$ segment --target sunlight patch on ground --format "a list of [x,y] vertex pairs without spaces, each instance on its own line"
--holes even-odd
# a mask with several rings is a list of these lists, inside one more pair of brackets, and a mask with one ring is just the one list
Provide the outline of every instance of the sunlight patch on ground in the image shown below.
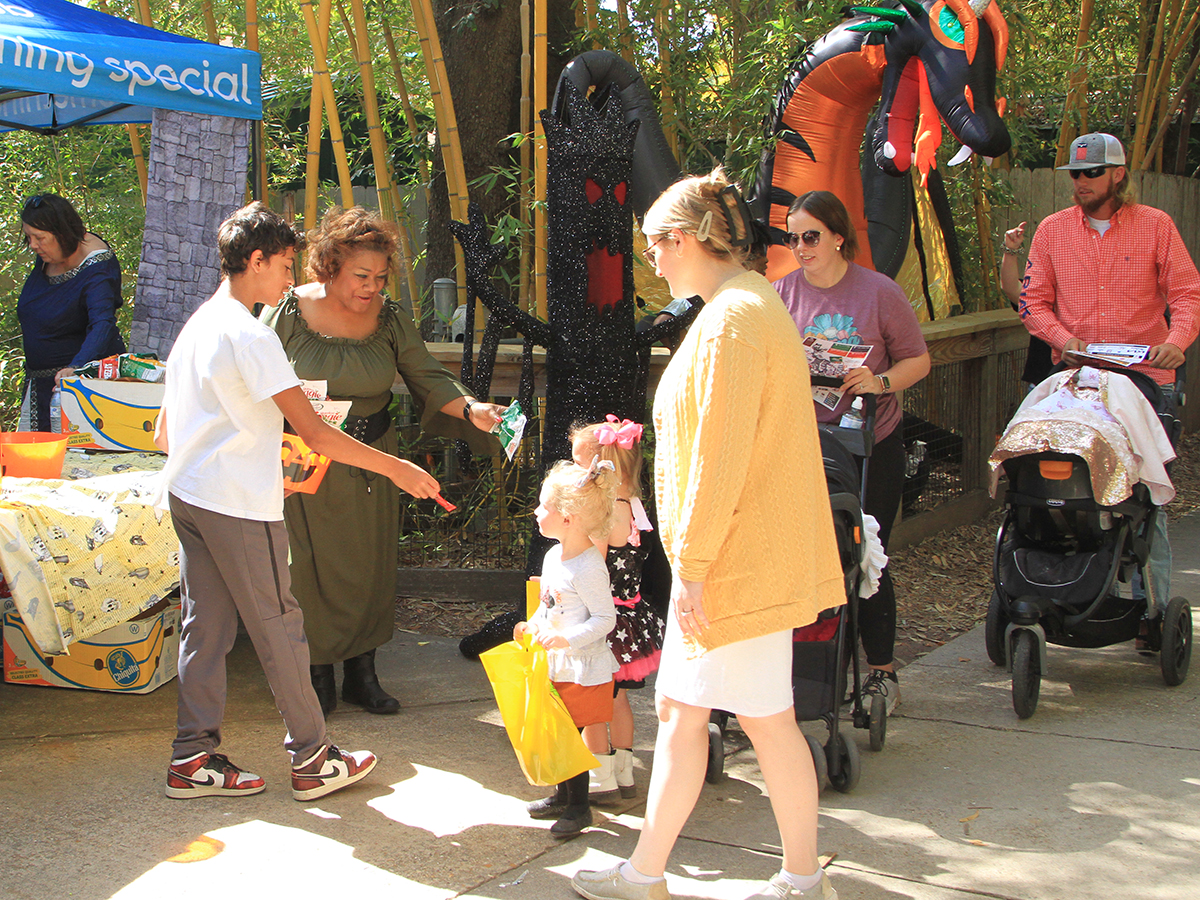
[[390,819],[404,825],[425,830],[436,837],[459,834],[470,828],[483,825],[496,825],[548,829],[553,822],[531,820],[526,811],[526,801],[490,790],[463,775],[413,763],[417,774],[410,779],[391,785],[393,793],[370,801],[368,805]]
[[214,853],[187,853],[156,866],[113,895],[110,900],[210,900],[214,897],[297,897],[342,896],[347,885],[353,884],[355,897],[390,897],[408,900],[448,900],[456,891],[420,884],[353,858],[354,847],[304,831],[257,820],[213,831],[192,842],[188,850],[203,845]]

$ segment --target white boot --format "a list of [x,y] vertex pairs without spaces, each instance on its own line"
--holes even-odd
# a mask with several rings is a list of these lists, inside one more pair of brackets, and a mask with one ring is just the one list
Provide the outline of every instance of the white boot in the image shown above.
[[614,752],[615,767],[614,772],[616,783],[623,798],[634,798],[637,793],[634,778],[634,759],[632,750],[617,748]]
[[596,756],[600,763],[599,768],[591,769],[589,773],[589,795],[593,796],[617,793],[618,785],[614,773],[614,764],[615,756],[611,753]]

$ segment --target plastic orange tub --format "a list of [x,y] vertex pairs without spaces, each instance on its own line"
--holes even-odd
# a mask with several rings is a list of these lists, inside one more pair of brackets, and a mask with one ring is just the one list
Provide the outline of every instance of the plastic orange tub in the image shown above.
[[303,493],[315,493],[329,467],[331,459],[312,451],[298,435],[284,433],[281,451],[285,489]]
[[54,433],[32,432],[16,432],[12,433],[0,433],[0,474],[16,477],[47,479],[61,479],[68,436]]

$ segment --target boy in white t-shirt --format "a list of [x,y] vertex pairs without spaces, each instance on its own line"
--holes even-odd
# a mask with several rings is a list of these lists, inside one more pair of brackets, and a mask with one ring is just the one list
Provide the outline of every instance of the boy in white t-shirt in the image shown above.
[[212,795],[247,796],[264,790],[263,778],[240,769],[218,752],[226,694],[225,658],[235,642],[239,613],[251,638],[288,731],[285,747],[292,753],[292,795],[303,802],[358,782],[374,768],[377,758],[369,751],[343,752],[326,740],[325,720],[311,682],[308,649],[301,610],[290,590],[287,536],[283,520],[284,492],[280,452],[284,417],[310,448],[339,461],[383,474],[414,497],[431,498],[440,490],[436,479],[417,466],[364,445],[320,420],[305,396],[277,336],[251,313],[256,304],[276,305],[293,282],[293,261],[302,239],[287,222],[258,202],[235,212],[218,230],[223,280],[214,295],[194,312],[177,339],[167,361],[165,397],[155,433],[155,444],[169,453],[163,479],[179,540],[183,618],[180,647],[177,733],[166,785],[166,796],[178,799]]

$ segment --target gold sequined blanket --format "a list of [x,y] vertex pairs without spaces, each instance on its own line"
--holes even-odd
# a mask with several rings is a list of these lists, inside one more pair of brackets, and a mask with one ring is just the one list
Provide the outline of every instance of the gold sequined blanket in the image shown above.
[[1078,455],[1087,462],[1094,497],[1101,505],[1113,505],[1127,499],[1138,481],[1146,483],[1157,506],[1171,501],[1175,492],[1164,466],[1174,458],[1174,452],[1150,404],[1130,381],[1118,373],[1086,367],[1053,375],[1031,392],[1014,416],[989,459],[991,496],[996,497],[1002,461],[1015,457],[1050,451]]

